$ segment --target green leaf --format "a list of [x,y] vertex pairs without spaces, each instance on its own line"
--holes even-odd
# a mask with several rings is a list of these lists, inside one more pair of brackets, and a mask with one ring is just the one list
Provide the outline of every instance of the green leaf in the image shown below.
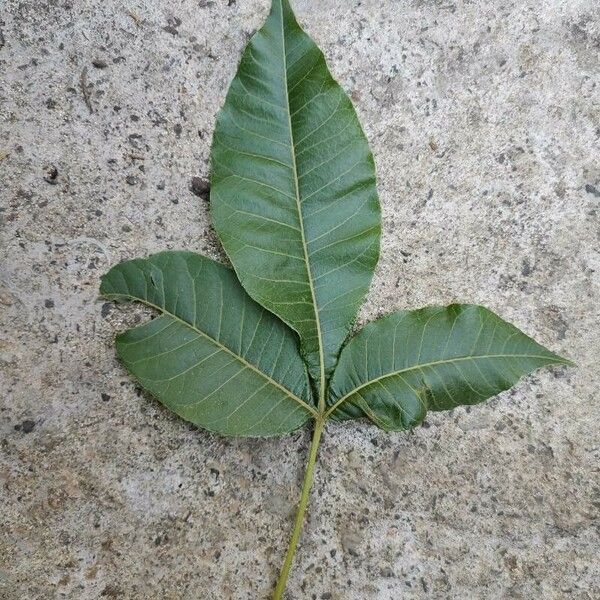
[[198,426],[223,434],[241,436],[270,436],[288,433],[303,425],[315,412],[307,372],[298,350],[295,334],[279,320],[257,304],[243,291],[232,270],[207,258],[188,252],[163,252],[148,258],[124,262],[111,269],[102,279],[101,294],[107,298],[138,301],[159,311],[161,316],[143,325],[127,331],[117,337],[117,353],[127,368],[143,386],[165,405],[182,417]]
[[521,377],[544,365],[573,364],[549,351],[487,309],[469,304],[398,312],[368,325],[342,348],[370,284],[379,255],[380,217],[373,158],[349,97],[329,74],[323,54],[298,25],[288,0],[273,0],[271,12],[264,26],[248,44],[217,121],[212,150],[211,209],[215,227],[235,270],[190,252],[167,252],[117,265],[102,279],[101,294],[114,300],[138,301],[158,311],[160,316],[117,337],[117,354],[140,384],[176,413],[200,427],[231,436],[269,436],[289,433],[314,417],[314,429],[295,521],[273,600],[282,600],[304,521],[322,434],[328,419],[367,418],[384,430],[406,430],[419,424],[428,412],[479,403],[514,385]]
[[324,385],[326,375],[334,369],[341,346],[353,324],[358,309],[368,289],[379,254],[380,218],[373,158],[349,97],[329,74],[322,52],[298,25],[287,0],[274,0],[267,22],[248,44],[217,121],[212,150],[211,205],[215,228],[244,288],[253,298],[298,331],[311,374]]
[[447,307],[429,307],[418,310],[397,312],[368,325],[345,346],[331,382],[328,402],[332,416],[338,419],[366,417],[385,430],[408,429],[420,423],[428,410],[449,410],[457,406],[477,404],[511,387],[523,376],[546,365],[571,363],[549,351],[483,306],[454,304]]

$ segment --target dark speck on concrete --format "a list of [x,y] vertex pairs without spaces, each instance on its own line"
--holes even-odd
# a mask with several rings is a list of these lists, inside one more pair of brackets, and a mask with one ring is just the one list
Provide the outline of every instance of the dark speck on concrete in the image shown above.
[[102,401],[106,402],[110,400],[111,396],[110,395],[105,393],[101,393],[101,397]]
[[115,586],[111,585],[107,585],[103,590],[100,595],[101,597],[116,598],[117,598],[123,595],[121,590]]
[[595,196],[596,197],[600,197],[600,190],[599,190],[594,186],[590,184],[586,184],[585,189],[586,192]]
[[26,434],[30,433],[34,430],[35,426],[35,422],[33,420],[27,419],[20,424],[15,426],[14,429],[18,431],[21,431]]
[[125,179],[127,184],[132,186],[137,184],[138,182],[138,178],[133,175],[128,175]]
[[178,28],[181,24],[181,19],[175,17],[168,20],[168,25],[164,27],[163,26],[163,30],[170,34],[175,36],[179,34],[178,29]]
[[58,169],[54,166],[50,166],[46,168],[46,173],[44,177],[44,180],[48,183],[54,186],[57,182],[58,176]]
[[93,61],[92,59],[92,64],[95,68],[100,69],[104,69],[108,67],[108,63],[105,61],[101,59],[94,59]]
[[55,305],[54,301],[51,299],[46,299],[44,302],[44,303],[45,308],[53,308]]

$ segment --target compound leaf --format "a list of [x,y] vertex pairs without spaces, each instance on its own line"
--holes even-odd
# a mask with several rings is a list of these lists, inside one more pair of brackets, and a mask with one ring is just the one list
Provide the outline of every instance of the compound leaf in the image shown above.
[[241,436],[270,436],[288,433],[304,424],[315,413],[306,368],[299,353],[296,336],[287,326],[251,299],[240,285],[231,269],[193,252],[161,252],[148,258],[124,262],[112,268],[102,279],[101,294],[110,299],[138,301],[159,311],[161,316],[119,335],[116,342],[118,356],[143,387],[174,412],[196,425],[222,434]]
[[271,13],[263,28],[252,38],[245,51],[215,127],[212,152],[211,209],[216,230],[245,290],[257,301],[298,331],[311,374],[322,383],[335,365],[342,344],[349,331],[370,284],[379,253],[380,217],[373,158],[349,97],[332,78],[321,51],[297,23],[287,0],[273,0]]
[[431,307],[410,311],[400,311],[369,324],[351,340],[343,350],[331,382],[328,402],[333,417],[339,419],[366,417],[385,430],[407,429],[420,423],[428,410],[448,410],[460,405],[477,404],[513,386],[523,376],[543,366],[570,362],[552,353],[483,306],[454,304],[447,307]]

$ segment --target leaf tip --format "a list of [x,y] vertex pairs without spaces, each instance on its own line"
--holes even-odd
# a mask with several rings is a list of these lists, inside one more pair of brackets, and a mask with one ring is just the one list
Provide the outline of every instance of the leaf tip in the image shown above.
[[555,355],[556,360],[556,364],[569,367],[578,367],[579,365],[575,362],[571,360],[561,356],[557,355]]

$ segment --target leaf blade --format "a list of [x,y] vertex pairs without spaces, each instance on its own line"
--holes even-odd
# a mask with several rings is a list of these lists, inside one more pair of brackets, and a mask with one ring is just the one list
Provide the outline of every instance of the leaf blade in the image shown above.
[[253,298],[298,331],[311,374],[322,383],[336,363],[339,351],[369,286],[379,254],[380,220],[373,158],[349,98],[329,74],[322,52],[298,25],[287,0],[275,0],[265,26],[249,42],[216,125],[212,153],[211,209],[216,230],[243,286]]
[[136,379],[162,403],[187,420],[201,427],[227,435],[254,436],[279,435],[294,430],[315,414],[307,373],[298,351],[295,336],[284,324],[250,299],[240,286],[231,270],[207,258],[188,252],[163,252],[147,258],[124,262],[112,268],[103,278],[100,291],[103,296],[120,300],[139,301],[161,312],[161,316],[117,336],[117,355]]
[[543,366],[571,363],[546,349],[516,328],[482,306],[457,304],[446,307],[432,307],[411,311],[399,311],[368,325],[349,342],[341,353],[340,360],[331,382],[328,402],[330,414],[339,419],[367,417],[384,429],[395,430],[413,427],[424,419],[427,410],[449,410],[459,405],[479,403],[511,387],[523,376]]

